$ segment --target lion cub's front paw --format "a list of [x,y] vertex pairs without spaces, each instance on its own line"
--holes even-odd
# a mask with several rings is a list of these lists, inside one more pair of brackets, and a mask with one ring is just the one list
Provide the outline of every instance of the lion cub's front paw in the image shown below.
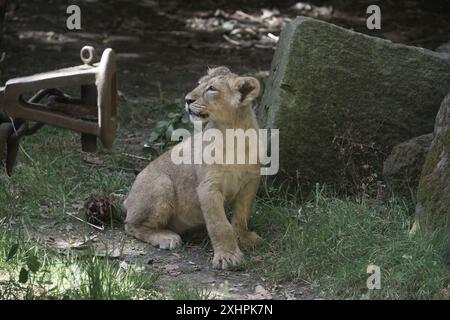
[[243,255],[239,248],[237,248],[235,252],[218,251],[214,253],[213,263],[213,267],[217,269],[227,269],[227,268],[239,265],[242,261],[243,259]]
[[241,247],[247,249],[253,249],[264,241],[263,240],[256,232],[249,231],[245,231],[238,234],[238,240]]

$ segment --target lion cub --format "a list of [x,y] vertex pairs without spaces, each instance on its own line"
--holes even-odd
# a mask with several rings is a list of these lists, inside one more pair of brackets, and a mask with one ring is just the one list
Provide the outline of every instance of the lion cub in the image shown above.
[[[180,235],[191,228],[205,224],[214,250],[213,267],[222,269],[239,264],[244,257],[238,245],[245,247],[252,247],[262,240],[257,234],[248,230],[247,224],[252,210],[252,206],[260,181],[260,164],[175,164],[170,156],[173,149],[168,151],[152,162],[138,175],[124,204],[127,214],[125,225],[126,232],[136,238],[165,249],[172,249],[182,244]],[[225,138],[225,129],[259,129],[254,112],[251,107],[251,102],[259,95],[260,85],[257,79],[250,77],[241,77],[232,73],[225,66],[209,70],[207,75],[201,78],[197,87],[186,96],[186,109],[191,121],[200,121],[206,124],[203,132],[209,129],[221,130]],[[226,217],[224,205],[229,203],[233,205],[231,224]],[[189,144],[188,149],[195,144],[191,140],[198,138],[198,134],[183,141],[174,148]],[[214,142],[201,142],[204,146]],[[247,147],[244,152],[250,152]]]

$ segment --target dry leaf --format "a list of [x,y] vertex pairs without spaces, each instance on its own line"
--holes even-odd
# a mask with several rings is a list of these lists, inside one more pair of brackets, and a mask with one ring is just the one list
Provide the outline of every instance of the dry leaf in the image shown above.
[[103,160],[96,156],[92,154],[88,153],[84,153],[83,156],[83,161],[87,163],[97,165],[101,165],[103,164]]
[[96,238],[96,236],[95,235],[88,238],[82,239],[78,239],[62,240],[54,241],[56,242],[52,245],[54,246],[58,249],[64,250],[71,249],[83,249],[86,245],[88,243]]
[[179,266],[174,264],[169,264],[164,267],[167,272],[171,275],[176,276],[180,274],[182,273],[179,270],[178,272]]
[[259,285],[258,284],[255,288],[255,293],[253,294],[248,294],[247,297],[248,299],[255,300],[272,300],[273,298],[273,297],[270,292],[266,290],[263,286]]
[[122,261],[119,265],[119,268],[125,270],[125,272],[128,268],[128,263],[126,261]]

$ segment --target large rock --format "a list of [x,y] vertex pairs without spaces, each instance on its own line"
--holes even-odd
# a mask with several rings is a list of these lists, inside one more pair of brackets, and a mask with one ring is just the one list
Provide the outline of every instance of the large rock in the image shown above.
[[401,194],[409,195],[412,190],[416,191],[424,163],[433,139],[433,133],[423,135],[414,138],[395,146],[383,165],[383,177],[391,190]]
[[421,176],[417,194],[416,219],[416,226],[423,227],[434,230],[438,228],[446,227],[450,229],[450,94],[444,100],[437,116],[434,131],[434,138],[425,162]]
[[393,146],[410,138],[431,132],[440,103],[450,88],[450,55],[419,48],[396,44],[341,28],[318,20],[302,17],[298,17],[283,29],[272,63],[271,71],[262,100],[260,114],[261,122],[270,128],[280,128],[280,164],[282,177],[294,177],[304,186],[317,182],[334,184],[342,188],[380,179],[383,162]]

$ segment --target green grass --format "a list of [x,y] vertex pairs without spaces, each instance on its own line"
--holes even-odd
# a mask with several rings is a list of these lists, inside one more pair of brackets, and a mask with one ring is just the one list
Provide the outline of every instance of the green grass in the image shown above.
[[[363,197],[339,198],[332,195],[326,196],[326,191],[317,189],[309,201],[298,203],[294,197],[286,196],[282,199],[278,196],[265,196],[257,202],[255,215],[252,223],[266,240],[266,244],[254,254],[261,256],[260,262],[247,261],[247,268],[256,268],[266,276],[281,280],[303,280],[310,284],[318,294],[331,298],[384,299],[427,299],[440,297],[440,291],[450,283],[449,254],[449,239],[437,235],[423,234],[412,236],[408,234],[412,221],[409,205],[394,197],[386,203],[380,203]],[[366,272],[369,264],[378,265],[381,270],[381,290],[368,290],[366,284],[368,276]]]
[[22,235],[14,234],[8,231],[3,231],[0,235],[0,299],[93,299],[97,300],[108,299],[151,299],[159,296],[156,285],[158,278],[157,273],[140,272],[134,267],[129,267],[125,270],[119,267],[118,263],[105,257],[99,257],[95,255],[93,250],[89,250],[83,257],[69,251],[65,254],[57,253],[51,248],[24,239]]
[[175,284],[170,288],[169,293],[170,298],[174,300],[207,300],[212,298],[211,292],[206,288],[197,288],[190,284],[182,283],[178,283],[180,284]]
[[124,165],[122,160],[118,157],[113,156],[111,151],[100,150],[99,154],[102,159],[103,163],[99,165],[93,165],[83,162],[78,135],[53,128],[45,128],[35,136],[28,137],[22,145],[22,150],[13,175],[10,179],[3,173],[0,177],[0,201],[3,205],[0,209],[0,216],[10,216],[28,214],[44,215],[50,217],[59,217],[69,209],[70,205],[82,201],[95,190],[102,190],[108,193],[125,193],[132,177],[120,169],[114,170]]

